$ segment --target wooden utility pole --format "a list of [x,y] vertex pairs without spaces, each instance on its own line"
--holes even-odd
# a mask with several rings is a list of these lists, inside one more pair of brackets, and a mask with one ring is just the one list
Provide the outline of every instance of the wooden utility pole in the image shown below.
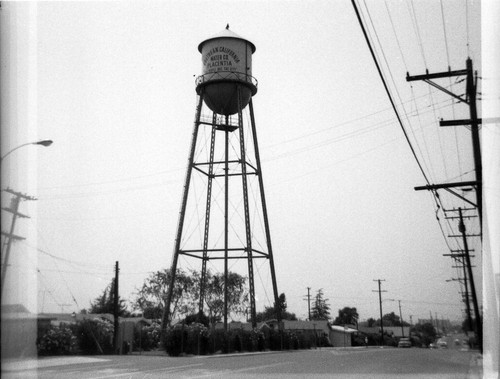
[[[463,295],[463,300],[465,303],[466,307],[467,319],[469,327],[469,330],[474,331],[471,313],[469,297],[468,284],[468,278],[467,280],[468,275],[466,269],[465,257],[462,253],[460,256],[454,256],[455,260],[462,264],[460,265],[462,266],[455,266],[458,268],[462,268],[463,270],[463,276],[464,276],[463,280],[465,292]],[[459,259],[461,256],[462,260],[460,262]],[[460,281],[460,278],[457,280]]]
[[[412,81],[421,80],[429,84],[464,103],[469,105],[470,119],[464,120],[440,120],[440,126],[470,125],[472,141],[474,164],[476,180],[472,182],[453,183],[423,186],[424,187],[415,187],[415,190],[434,190],[439,188],[443,188],[454,195],[471,204],[477,208],[480,221],[481,233],[482,235],[482,173],[481,154],[479,134],[479,124],[489,121],[477,118],[476,96],[477,88],[477,73],[475,78],[474,76],[472,60],[467,57],[466,64],[466,69],[429,74],[411,76],[407,73],[406,81]],[[459,96],[434,82],[430,79],[442,78],[456,76],[462,76],[466,74],[466,97]],[[476,204],[471,202],[450,189],[454,187],[464,187],[474,185],[476,188]]]
[[471,293],[473,301],[474,310],[475,318],[475,329],[481,354],[483,353],[482,342],[482,324],[475,287],[470,258],[466,234],[466,228],[462,216],[462,212],[459,207],[459,217],[460,215],[459,230],[463,236],[463,241],[465,253],[465,261],[469,278],[471,289]]
[[305,299],[303,300],[307,300],[308,304],[308,321],[312,320],[311,319],[311,315],[310,300],[311,302],[310,289],[312,288],[308,287],[307,286],[307,290],[308,292]]
[[380,317],[381,331],[381,345],[384,345],[384,336],[383,321],[382,302],[381,293],[384,292],[388,292],[384,290],[383,292],[381,289],[381,282],[386,280],[384,279],[376,279],[372,281],[377,281],[378,283],[378,291],[374,290],[371,291],[374,292],[378,292],[379,294]]
[[118,281],[119,275],[119,263],[120,262],[116,261],[115,266],[115,273],[113,293],[114,294],[113,298],[114,302],[113,306],[114,312],[114,350],[116,354],[121,350],[118,345],[119,329],[119,279]]
[[404,332],[404,328],[402,315],[401,306],[401,300],[398,300],[399,306],[400,319],[402,332],[402,337],[405,337]]
[[[442,188],[476,208],[478,213],[480,226],[480,234],[482,239],[482,172],[481,153],[479,131],[479,125],[483,123],[492,122],[496,122],[499,120],[483,120],[478,118],[476,102],[477,86],[477,74],[473,70],[473,64],[471,59],[467,57],[465,69],[438,73],[429,74],[428,71],[423,75],[411,76],[407,73],[407,81],[422,80],[440,90],[466,104],[469,106],[470,119],[460,120],[440,120],[440,126],[470,125],[472,144],[475,176],[476,180],[471,182],[466,182],[452,183],[415,187],[415,190],[429,190],[433,191]],[[463,264],[467,267],[469,280],[471,287],[471,293],[473,300],[476,323],[476,334],[478,338],[481,352],[482,354],[482,329],[472,273],[472,267],[470,261],[469,251],[467,247],[467,238],[463,221],[462,209],[459,209],[460,214],[459,230],[462,234],[465,253]],[[466,95],[457,95],[439,85],[431,80],[433,79],[466,75]],[[452,190],[451,188],[463,188],[471,185],[476,187],[476,203],[474,203]],[[466,293],[466,305],[469,307],[467,296],[467,283],[465,283]],[[469,325],[471,324],[470,317],[470,310],[468,310]],[[467,275],[464,275],[464,279],[467,280]]]
[[14,234],[17,217],[26,218],[30,217],[19,212],[19,208],[21,200],[36,200],[36,198],[14,191],[10,189],[5,189],[5,191],[15,196],[11,199],[11,203],[9,207],[3,207],[2,209],[8,212],[12,213],[12,219],[10,228],[10,232],[0,232],[5,238],[5,242],[3,247],[2,245],[2,254],[5,246],[5,257],[2,263],[1,278],[1,296],[3,296],[4,289],[5,285],[5,281],[7,270],[10,254],[12,243],[15,240],[23,240],[26,238],[18,236]]

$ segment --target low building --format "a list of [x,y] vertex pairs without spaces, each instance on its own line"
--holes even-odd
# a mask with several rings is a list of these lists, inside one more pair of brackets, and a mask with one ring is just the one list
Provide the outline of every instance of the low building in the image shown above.
[[[252,331],[253,329],[252,324],[248,322],[244,322],[234,321],[228,323],[228,330],[237,331],[235,330]],[[265,322],[259,322],[261,323],[257,323],[257,329],[260,330],[263,328],[267,328],[268,324]],[[216,323],[214,328],[217,330],[221,330],[224,329],[224,323],[220,322]]]
[[[345,327],[344,326],[332,325],[326,320],[300,321],[283,320],[283,326],[284,330],[290,330],[297,333],[308,334],[314,336],[316,340],[322,337],[326,337],[330,344],[335,347],[347,347],[352,346],[352,336],[359,332],[358,330],[349,326]],[[273,327],[277,326],[277,320],[272,320],[267,322]]]
[[[406,337],[410,337],[410,326],[403,326],[405,327],[397,326],[383,326],[384,334],[397,338]],[[359,331],[366,334],[380,334],[381,330],[380,326],[376,326],[368,327],[359,325]]]
[[335,325],[330,325],[330,341],[334,347],[348,347],[352,346],[352,336],[360,332],[356,329],[347,326]]

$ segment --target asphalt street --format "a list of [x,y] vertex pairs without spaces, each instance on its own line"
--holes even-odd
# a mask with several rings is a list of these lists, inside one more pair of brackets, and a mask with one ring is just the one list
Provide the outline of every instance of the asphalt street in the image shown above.
[[422,378],[477,379],[481,378],[481,360],[478,352],[464,349],[429,349],[409,348],[405,349],[372,347],[374,348],[331,348],[301,351],[277,352],[174,358],[162,354],[150,355],[54,357],[20,361],[6,361],[2,363],[2,378],[91,378],[96,379],[119,378],[236,378],[362,378]]

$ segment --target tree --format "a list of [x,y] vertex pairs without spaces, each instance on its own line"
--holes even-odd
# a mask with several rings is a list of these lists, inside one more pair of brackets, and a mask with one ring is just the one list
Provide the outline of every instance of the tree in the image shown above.
[[[153,273],[145,279],[143,286],[138,290],[133,308],[142,310],[144,317],[160,319],[166,306],[166,298],[171,277],[169,268]],[[170,307],[170,319],[183,318],[189,315],[196,314],[198,310],[200,291],[200,273],[194,270],[186,272],[181,269],[177,269]],[[214,274],[207,269],[205,287],[204,301],[208,311],[208,315],[211,322],[217,322],[221,320],[224,312],[224,273]],[[246,278],[236,273],[228,272],[228,313],[244,314],[248,295],[246,288]]]
[[382,320],[383,318],[384,325],[389,326],[401,326],[400,318],[393,312],[383,315]]
[[[218,273],[214,274],[209,270],[207,270],[206,275],[205,292],[204,297],[205,303],[208,309],[208,315],[211,323],[221,322],[224,312],[224,273]],[[228,288],[228,316],[230,313],[239,314],[244,314],[247,308],[249,295],[246,289],[246,282],[247,278],[233,272],[228,272],[227,284]]]
[[[384,327],[385,326],[410,326],[410,324],[406,322],[401,322],[401,321],[400,317],[393,312],[385,314],[382,318]],[[377,319],[375,322],[372,318],[367,321],[373,320],[371,326],[380,326],[380,319]]]
[[[110,285],[104,289],[102,295],[96,298],[89,309],[89,313],[99,314],[104,313],[114,314],[114,290],[113,292],[114,284],[114,278]],[[128,311],[124,300],[119,297],[118,302],[118,315],[122,317],[131,315],[129,311]]]
[[[293,313],[287,312],[287,305],[285,293],[281,293],[278,299],[278,304],[281,314],[282,320],[297,320],[297,316]],[[256,315],[256,322],[260,322],[268,320],[277,319],[276,307],[268,307],[266,306],[263,312],[258,312]]]
[[376,320],[373,318],[369,318],[367,321],[368,327],[372,327],[376,324]]
[[419,324],[421,323],[417,324],[412,328],[412,332],[416,334],[419,338],[422,343],[427,346],[431,343],[435,341],[436,337],[436,331],[434,327],[431,323],[429,323]]
[[354,307],[344,307],[343,309],[339,309],[338,311],[338,315],[334,321],[333,324],[338,325],[343,325],[347,324],[358,325],[359,314],[357,313],[357,309]]
[[330,316],[330,307],[328,303],[328,299],[324,299],[323,289],[318,289],[311,311],[311,320],[328,320]]
[[[135,300],[133,305],[134,309],[140,309],[143,313],[144,317],[149,318],[157,319],[161,318],[164,309],[166,305],[166,299],[171,276],[170,269],[164,269],[150,274],[145,280],[142,287],[137,291]],[[170,311],[171,319],[175,319],[179,314],[184,316],[194,312],[196,308],[196,301],[199,295],[196,291],[196,282],[200,280],[198,273],[194,271],[187,273],[181,269],[177,269],[176,278],[172,295]]]

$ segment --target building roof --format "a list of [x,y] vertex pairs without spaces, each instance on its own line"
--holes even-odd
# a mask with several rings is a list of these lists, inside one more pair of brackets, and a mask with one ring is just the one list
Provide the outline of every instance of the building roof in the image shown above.
[[[253,330],[252,324],[248,322],[241,322],[238,321],[234,322],[229,322],[228,325],[228,330],[242,330],[249,331]],[[268,326],[266,322],[261,322],[257,324],[257,329],[261,329]],[[215,329],[223,329],[225,325],[221,322],[215,324]]]
[[[384,333],[386,334],[393,335],[397,337],[402,335],[402,331],[401,326],[384,326]],[[380,326],[366,327],[368,326],[359,326],[359,331],[364,333],[371,334],[376,334],[381,332],[381,330]],[[405,337],[406,336],[408,336],[410,331],[410,326],[404,326],[403,328]]]
[[199,52],[202,52],[202,45],[208,41],[220,38],[232,38],[246,41],[250,44],[252,51],[252,53],[254,53],[256,49],[255,45],[250,41],[247,39],[242,37],[230,30],[229,29],[229,23],[226,28],[222,31],[217,34],[212,36],[212,37],[206,39],[199,44],[198,47]]
[[150,320],[143,317],[120,317],[119,320],[121,322],[132,322],[136,324],[139,323],[150,325],[153,323],[153,320]]
[[334,331],[346,333],[350,334],[359,332],[359,330],[354,328],[347,327],[339,325],[331,325],[330,328]]

